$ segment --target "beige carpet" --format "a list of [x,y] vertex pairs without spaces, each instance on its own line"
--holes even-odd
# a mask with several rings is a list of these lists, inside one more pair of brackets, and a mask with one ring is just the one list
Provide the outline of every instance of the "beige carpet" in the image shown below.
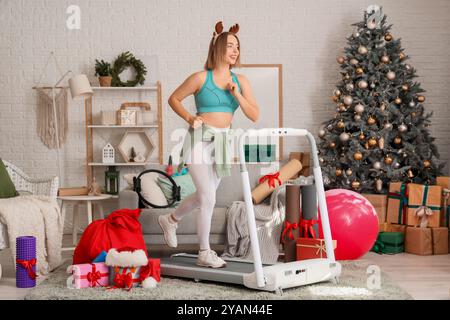
[[25,299],[32,300],[80,300],[133,299],[156,300],[160,299],[167,300],[189,299],[196,300],[267,300],[290,299],[298,300],[302,299],[321,300],[339,299],[352,300],[384,299],[393,300],[399,300],[412,299],[410,295],[391,281],[385,274],[381,272],[381,284],[380,289],[371,290],[367,288],[367,268],[370,264],[365,261],[342,261],[343,271],[338,285],[328,282],[284,290],[283,296],[273,293],[251,290],[241,286],[233,285],[227,285],[209,282],[196,282],[188,280],[164,277],[157,289],[145,290],[141,288],[134,288],[129,292],[119,289],[107,291],[103,288],[71,289],[66,288],[65,284],[68,276],[65,271],[69,263],[68,261],[59,268],[50,274],[47,279],[29,293]]

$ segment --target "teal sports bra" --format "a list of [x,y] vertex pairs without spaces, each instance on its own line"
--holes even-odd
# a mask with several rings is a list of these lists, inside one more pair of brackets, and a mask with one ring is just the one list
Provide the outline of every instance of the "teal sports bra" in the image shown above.
[[[197,111],[197,113],[218,112],[225,112],[234,113],[237,108],[238,108],[239,104],[238,102],[228,90],[225,90],[219,87],[215,84],[213,79],[212,70],[207,70],[207,73],[205,82],[197,94],[195,94],[195,100]],[[237,83],[239,91],[241,92],[241,87],[237,77],[234,73],[230,71],[232,78],[233,83]]]

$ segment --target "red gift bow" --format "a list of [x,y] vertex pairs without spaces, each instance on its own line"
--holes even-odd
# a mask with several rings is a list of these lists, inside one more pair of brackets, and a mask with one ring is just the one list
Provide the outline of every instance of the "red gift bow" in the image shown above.
[[302,237],[309,238],[309,234],[311,235],[313,239],[316,239],[316,236],[315,231],[313,227],[313,225],[318,223],[318,220],[312,220],[314,219],[308,220],[302,219],[300,223],[300,232]]
[[36,258],[33,259],[29,260],[26,260],[16,259],[16,263],[20,265],[25,269],[26,269],[30,278],[30,279],[35,280],[37,277],[35,271],[31,268],[36,265]]
[[282,243],[286,242],[285,241],[285,236],[286,232],[289,232],[288,236],[290,240],[293,240],[294,238],[292,231],[298,228],[298,224],[296,222],[294,223],[290,223],[289,221],[285,221],[285,227],[282,233]]
[[263,176],[259,179],[259,183],[263,183],[266,180],[268,180],[268,184],[270,188],[271,187],[275,188],[275,180],[277,180],[280,186],[282,184],[281,179],[280,181],[279,176],[280,172],[277,172],[273,174],[268,174]]
[[133,276],[132,272],[126,272],[128,268],[124,268],[122,272],[122,274],[118,273],[115,274],[114,279],[114,284],[116,284],[112,287],[109,287],[108,290],[111,289],[123,288],[129,291],[132,289],[134,281],[135,282],[139,282],[139,279],[133,279],[132,276]]
[[[88,272],[86,276],[86,278],[89,282],[89,286],[95,287],[98,284],[100,286],[102,285],[97,281],[101,279],[102,275],[100,272],[96,270],[96,266],[95,264],[91,264],[92,268],[91,272]],[[84,278],[83,276],[82,278]]]

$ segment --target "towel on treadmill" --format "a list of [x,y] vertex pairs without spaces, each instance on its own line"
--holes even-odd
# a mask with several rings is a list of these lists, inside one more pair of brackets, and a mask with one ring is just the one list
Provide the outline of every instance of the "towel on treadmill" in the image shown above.
[[[275,189],[269,199],[269,203],[265,202],[254,206],[255,217],[262,261],[264,263],[274,263],[278,261],[280,240],[283,222],[285,218],[285,183]],[[234,201],[226,212],[227,239],[224,251],[221,257],[229,257],[240,258],[252,261],[253,257],[250,245],[250,237],[247,223],[246,206],[244,201]]]

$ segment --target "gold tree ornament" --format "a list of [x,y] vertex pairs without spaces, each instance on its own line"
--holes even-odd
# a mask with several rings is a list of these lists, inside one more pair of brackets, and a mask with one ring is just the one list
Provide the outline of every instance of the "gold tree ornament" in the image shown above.
[[418,101],[422,103],[425,101],[425,97],[423,95],[419,95],[417,98]]
[[361,132],[359,136],[359,140],[362,141],[366,138],[365,137],[364,133]]
[[346,110],[346,109],[345,105],[341,104],[340,104],[338,108],[339,112],[345,112]]
[[334,95],[334,96],[331,97],[332,101],[337,102],[339,101],[339,97]]
[[361,152],[357,151],[358,152],[355,152],[353,156],[354,160],[359,161],[361,160],[363,156]]
[[385,164],[390,165],[392,164],[393,160],[390,156],[386,156],[384,159]]
[[342,175],[342,170],[338,168],[335,170],[335,175],[338,177]]
[[407,84],[403,84],[402,86],[402,90],[404,91],[408,91],[409,90],[409,86]]
[[377,140],[375,138],[371,137],[370,139],[369,137],[368,143],[370,147],[373,147],[377,145]]
[[413,178],[414,176],[413,172],[411,171],[413,170],[408,170],[408,173],[407,174],[409,178]]
[[393,38],[391,34],[389,33],[387,33],[384,37],[385,41],[389,41],[388,42],[392,40]]
[[402,101],[401,98],[398,97],[394,100],[395,104],[400,105]]
[[360,185],[360,182],[356,180],[355,180],[353,181],[352,181],[351,185],[354,190],[355,190],[359,189]]
[[371,116],[370,116],[367,121],[368,124],[370,125],[374,125],[376,122],[375,118]]
[[398,128],[399,132],[403,133],[407,131],[408,129],[408,128],[405,124],[401,123],[403,124],[400,124]]
[[337,125],[338,128],[341,129],[345,128],[345,123],[341,120],[340,120]]
[[399,54],[399,59],[402,60],[407,56],[402,52]]
[[431,166],[431,162],[428,160],[424,160],[423,162],[423,166],[426,168],[430,167]]
[[400,144],[402,141],[403,140],[399,137],[395,137],[397,138],[394,138],[394,143],[396,144]]
[[363,74],[364,72],[363,68],[359,67],[356,69],[356,73],[359,75]]
[[340,57],[336,57],[338,58],[336,59],[339,64],[343,64],[345,62],[345,58],[342,56],[338,56]]
[[341,95],[341,91],[339,89],[335,89],[333,93],[334,93],[334,95],[339,97]]
[[334,142],[330,142],[329,147],[330,145],[330,148],[334,149],[336,147],[336,143]]

